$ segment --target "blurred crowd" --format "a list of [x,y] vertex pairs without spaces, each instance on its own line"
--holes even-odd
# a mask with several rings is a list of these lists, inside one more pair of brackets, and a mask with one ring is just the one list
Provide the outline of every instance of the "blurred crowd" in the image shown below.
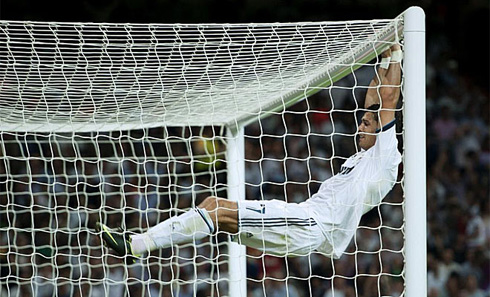
[[477,86],[470,77],[460,74],[456,60],[444,60],[447,41],[441,36],[433,46],[429,47],[427,75],[427,156],[428,240],[428,282],[429,296],[488,296],[490,292],[490,208],[489,181],[490,159],[489,118],[489,90]]

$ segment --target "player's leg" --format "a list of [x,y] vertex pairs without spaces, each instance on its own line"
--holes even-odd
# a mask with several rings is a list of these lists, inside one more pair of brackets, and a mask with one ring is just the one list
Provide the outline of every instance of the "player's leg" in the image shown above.
[[236,202],[229,201],[225,199],[216,197],[207,197],[199,206],[188,211],[181,215],[170,218],[149,229],[145,233],[129,236],[125,236],[119,231],[111,229],[101,223],[97,223],[97,231],[101,232],[104,242],[118,254],[122,256],[127,255],[136,255],[162,248],[164,248],[201,239],[214,233],[218,226],[223,231],[233,232],[237,230],[237,207]]
[[313,217],[313,209],[303,204],[289,203],[279,200],[265,200],[258,201],[247,200],[239,202],[239,208],[237,214],[239,214],[239,234],[232,239],[239,243],[265,252],[271,254],[281,256],[292,256],[307,255],[320,246],[324,240],[324,236],[317,222]]

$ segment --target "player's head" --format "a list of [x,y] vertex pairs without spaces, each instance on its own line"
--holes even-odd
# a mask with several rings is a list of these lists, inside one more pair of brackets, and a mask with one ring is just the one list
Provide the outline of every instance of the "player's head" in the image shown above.
[[361,148],[366,150],[370,148],[374,145],[376,141],[376,137],[375,133],[379,126],[379,122],[378,111],[381,105],[377,104],[373,104],[367,108],[368,110],[364,114],[358,127],[358,143]]

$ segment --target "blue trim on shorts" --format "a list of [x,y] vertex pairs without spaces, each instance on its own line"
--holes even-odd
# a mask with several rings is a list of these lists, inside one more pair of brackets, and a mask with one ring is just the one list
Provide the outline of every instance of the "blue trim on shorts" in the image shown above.
[[292,226],[314,226],[318,223],[312,218],[305,219],[297,218],[282,218],[254,218],[242,219],[241,226],[246,227],[271,227]]

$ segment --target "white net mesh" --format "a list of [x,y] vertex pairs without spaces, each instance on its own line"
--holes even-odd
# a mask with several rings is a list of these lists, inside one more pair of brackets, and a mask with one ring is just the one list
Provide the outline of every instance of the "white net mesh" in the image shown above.
[[1,126],[5,130],[40,131],[65,131],[126,130],[130,128],[178,125],[214,125],[231,124],[270,110],[280,108],[297,93],[303,97],[305,91],[338,78],[340,72],[361,66],[353,64],[369,54],[372,58],[376,48],[384,46],[387,39],[393,39],[401,22],[387,20],[367,22],[253,25],[141,25],[30,23],[0,22],[2,48],[0,54],[2,63]]
[[[97,220],[138,233],[197,204],[209,195],[226,197],[227,173],[225,127],[233,129],[248,123],[245,133],[246,195],[248,199],[277,199],[298,203],[312,196],[322,181],[338,172],[341,163],[356,150],[355,135],[365,91],[379,61],[373,59],[399,35],[402,19],[357,22],[224,25],[169,25],[93,24],[0,22],[0,126],[2,145],[0,172],[0,296],[228,296],[228,275],[227,235],[221,232],[207,239],[154,252],[146,260],[129,266],[119,257],[107,254],[93,228]],[[252,296],[335,296],[342,292],[348,296],[401,296],[403,292],[402,194],[399,180],[393,192],[381,204],[365,216],[354,240],[343,257],[335,261],[315,252],[306,257],[278,258],[249,249],[247,259],[247,287]]]
[[[93,226],[97,221],[139,232],[192,206],[209,195],[224,195],[225,174],[223,144],[219,142],[220,134],[212,129],[155,128],[124,132],[110,132],[89,134],[2,133],[3,148],[1,205],[2,225],[2,287],[13,296],[52,296],[56,293],[74,296],[77,290],[83,296],[106,296],[113,293],[120,297],[126,289],[134,296],[140,296],[144,287],[158,297],[172,284],[174,293],[179,296],[180,284],[193,281],[197,274],[200,282],[193,284],[200,287],[213,282],[213,273],[225,259],[219,257],[220,241],[195,243],[160,251],[143,263],[125,268],[122,258],[103,254],[100,239],[93,234]],[[215,150],[211,158],[209,150]]]

